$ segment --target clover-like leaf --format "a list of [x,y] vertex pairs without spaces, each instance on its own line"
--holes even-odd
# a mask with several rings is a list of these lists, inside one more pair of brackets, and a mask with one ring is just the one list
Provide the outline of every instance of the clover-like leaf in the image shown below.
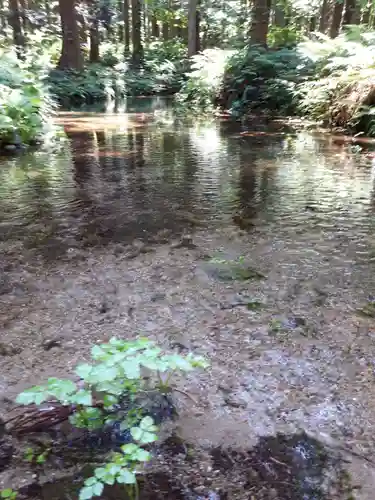
[[140,447],[137,445],[133,443],[129,443],[122,446],[121,445],[121,450],[127,455],[131,455],[137,452]]
[[93,366],[89,364],[81,364],[76,367],[75,372],[81,379],[85,380],[89,378],[92,370],[93,368]]
[[154,424],[152,417],[148,416],[147,416],[143,418],[140,423],[140,427],[142,430],[155,431],[157,430],[157,428]]
[[135,473],[127,469],[123,468],[116,478],[117,482],[123,484],[135,484],[136,482],[136,478]]
[[79,496],[79,500],[88,500],[92,498],[95,494],[92,486],[84,486],[80,491]]
[[84,390],[79,390],[76,394],[72,396],[71,401],[73,403],[84,406],[91,406],[92,404],[92,395],[90,391]]
[[131,360],[127,360],[122,363],[121,364],[121,368],[123,369],[125,376],[129,379],[136,379],[140,378],[140,367],[138,362],[136,361]]
[[48,400],[49,396],[48,392],[45,387],[40,386],[36,386],[31,388],[24,391],[17,396],[16,401],[18,404],[27,405],[34,403],[38,405]]

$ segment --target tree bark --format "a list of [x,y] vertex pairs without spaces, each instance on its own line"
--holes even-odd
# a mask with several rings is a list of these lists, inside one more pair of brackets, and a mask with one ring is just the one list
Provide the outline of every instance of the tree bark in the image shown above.
[[120,13],[120,22],[118,25],[118,41],[121,43],[125,42],[124,41],[124,5],[122,0],[118,0],[118,9]]
[[278,27],[283,28],[286,26],[285,12],[283,8],[279,5],[275,5],[274,8],[274,14],[273,19],[274,25]]
[[163,22],[162,25],[162,36],[164,41],[168,41],[169,37],[169,26],[167,22]]
[[319,26],[319,32],[324,33],[327,31],[329,22],[329,0],[323,0],[323,1],[320,13]]
[[151,18],[151,35],[156,38],[158,38],[160,34],[160,32],[158,22],[156,16],[153,14]]
[[11,25],[13,32],[13,41],[16,48],[17,57],[22,60],[25,47],[25,39],[23,30],[22,26],[22,22],[20,9],[20,5],[18,0],[9,0],[9,6],[10,10],[9,19],[9,24]]
[[259,45],[267,46],[267,39],[268,33],[271,4],[271,0],[253,0],[252,21],[250,31],[250,43]]
[[356,0],[345,0],[345,10],[343,16],[342,25],[347,25],[356,24],[357,12]]
[[59,8],[61,23],[63,41],[62,50],[58,66],[62,70],[68,69],[81,70],[83,67],[83,58],[81,50],[79,32],[75,7],[76,0],[59,0]]
[[5,36],[6,32],[7,24],[7,18],[5,13],[5,9],[4,0],[0,0],[0,34],[4,36]]
[[189,0],[188,23],[188,58],[198,53],[200,49],[199,44],[200,37],[199,30],[199,0]]
[[142,34],[141,36],[142,31],[141,8],[140,0],[132,0],[132,43],[133,47],[132,56],[132,63],[135,68],[139,68],[143,60],[143,55]]
[[339,0],[335,0],[331,22],[329,33],[330,38],[335,38],[339,35],[340,31],[341,24],[344,5],[343,1]]
[[99,26],[99,21],[96,15],[91,23],[90,28],[90,50],[89,59],[90,63],[98,63],[100,60],[100,49]]
[[129,53],[130,49],[130,29],[129,8],[129,0],[123,0],[123,9],[124,31],[124,50],[126,57]]

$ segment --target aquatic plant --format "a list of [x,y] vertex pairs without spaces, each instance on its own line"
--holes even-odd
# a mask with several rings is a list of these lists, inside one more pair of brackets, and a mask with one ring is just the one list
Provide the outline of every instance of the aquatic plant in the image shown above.
[[0,498],[5,500],[16,500],[17,496],[17,492],[10,488],[8,488],[0,491]]
[[[156,390],[164,394],[172,391],[171,378],[173,372],[180,371],[187,372],[199,367],[207,367],[208,363],[204,358],[190,353],[185,356],[164,353],[161,348],[144,338],[133,341],[112,338],[109,342],[94,346],[90,352],[95,363],[78,365],[75,371],[82,383],[78,384],[71,380],[51,378],[43,385],[33,387],[22,392],[16,399],[19,404],[28,405],[33,404],[40,405],[46,401],[58,401],[64,406],[72,409],[69,419],[74,426],[91,430],[104,428],[119,422],[121,431],[129,433],[132,441],[121,446],[121,452],[113,452],[110,456],[107,464],[94,470],[94,475],[86,480],[80,494],[80,500],[84,500],[101,494],[105,484],[112,485],[116,482],[124,485],[136,495],[137,489],[136,478],[140,465],[151,459],[150,453],[141,447],[158,440],[157,427],[150,415],[145,415],[134,407],[137,396]],[[94,396],[98,393],[102,395],[100,401]],[[124,416],[124,407],[127,411]]]

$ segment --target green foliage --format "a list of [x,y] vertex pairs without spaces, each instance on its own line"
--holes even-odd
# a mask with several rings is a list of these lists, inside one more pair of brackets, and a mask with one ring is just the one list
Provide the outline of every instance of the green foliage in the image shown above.
[[112,453],[107,464],[94,470],[94,475],[86,480],[83,487],[80,492],[79,500],[86,500],[96,496],[100,496],[103,491],[105,485],[113,485],[116,483],[126,485],[129,493],[137,490],[137,480],[136,476],[138,467],[151,459],[151,454],[140,446],[149,444],[156,441],[158,437],[156,433],[157,429],[151,417],[147,416],[140,421],[139,426],[135,426],[130,429],[131,434],[135,442],[126,444],[121,447],[121,452],[116,452]]
[[24,457],[26,461],[32,463],[32,464],[43,465],[46,461],[51,450],[48,448],[41,452],[30,447],[28,447],[25,452]]
[[374,107],[375,103],[373,82],[375,75],[375,38],[374,33],[363,32],[363,27],[347,27],[346,32],[333,40],[323,35],[317,35],[317,39],[302,43],[300,48],[309,58],[315,62],[316,72],[314,78],[300,84],[297,90],[300,100],[300,109],[303,114],[313,118],[322,120],[333,125],[337,125],[370,135],[375,135],[375,119]]
[[292,114],[296,108],[295,91],[297,82],[306,77],[311,71],[311,66],[298,50],[285,48],[278,50],[268,50],[262,47],[250,47],[236,53],[228,62],[223,87],[222,100],[228,105],[235,116],[240,116],[247,112],[261,112],[269,115],[278,114]]
[[37,142],[51,130],[50,118],[54,110],[54,105],[44,85],[44,72],[31,71],[29,61],[21,62],[10,52],[0,51],[0,146],[31,144]]
[[8,488],[0,491],[0,497],[1,499],[12,500],[16,500],[17,496],[17,492],[10,488]]
[[293,26],[289,26],[281,27],[273,25],[269,28],[268,37],[268,43],[269,47],[274,48],[289,48],[296,47],[298,43],[302,41],[303,37],[301,30]]
[[[86,480],[83,488],[80,493],[80,499],[84,500],[101,495],[105,484],[121,483],[136,489],[136,476],[139,465],[150,459],[150,454],[141,447],[158,440],[157,429],[151,416],[143,416],[136,410],[130,411],[124,418],[120,403],[134,401],[137,394],[156,389],[169,392],[171,375],[175,371],[187,372],[199,367],[206,368],[208,364],[203,357],[191,355],[164,354],[163,350],[145,338],[129,341],[113,338],[107,343],[93,346],[91,353],[94,363],[78,365],[75,372],[83,382],[83,387],[79,387],[74,381],[49,378],[46,384],[27,389],[17,397],[17,403],[26,405],[34,403],[38,405],[49,400],[56,400],[65,405],[74,405],[76,409],[70,419],[71,423],[79,428],[96,429],[121,421],[120,430],[129,430],[134,442],[121,447],[122,452],[113,453],[105,466],[95,469],[94,476]],[[103,394],[103,404],[99,407],[94,405],[93,391]],[[154,375],[154,385],[145,374],[145,370]],[[30,458],[34,461],[34,450]]]
[[208,49],[197,55],[192,58],[190,71],[187,75],[187,79],[176,97],[176,102],[184,111],[188,108],[192,112],[201,111],[212,111],[220,90],[227,60],[233,53],[233,51],[214,49]]
[[93,103],[127,95],[131,96],[150,95],[165,93],[172,94],[181,88],[186,61],[186,47],[179,41],[172,40],[167,42],[156,41],[150,43],[145,47],[143,64],[140,69],[134,70],[129,61],[123,59],[123,47],[119,48],[112,44],[105,45],[100,63],[88,65],[82,72],[51,70],[48,80],[51,92],[61,104],[67,107]]
[[97,101],[102,101],[114,97],[117,89],[121,85],[121,81],[115,71],[100,65],[92,65],[86,68],[83,72],[70,71],[52,70],[49,76],[48,81],[51,93],[55,96],[59,103],[65,106],[87,104],[91,104]]

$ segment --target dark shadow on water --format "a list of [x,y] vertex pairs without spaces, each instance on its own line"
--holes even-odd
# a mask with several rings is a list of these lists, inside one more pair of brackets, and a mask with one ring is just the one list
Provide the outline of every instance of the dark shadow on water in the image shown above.
[[[194,449],[175,438],[170,438],[156,450],[158,457],[163,456],[164,465],[160,471],[151,470],[140,479],[140,500],[229,500],[236,498],[263,500],[309,500],[350,499],[352,492],[349,476],[345,469],[345,464],[339,456],[335,456],[319,441],[303,433],[291,435],[279,435],[260,438],[258,444],[252,449],[245,451],[230,449],[215,448],[210,451],[211,464],[208,470],[216,471],[217,486],[210,478],[203,492],[201,487],[198,493],[195,489],[195,484],[205,484],[205,466],[202,468],[202,478],[194,477],[193,484],[187,484],[186,479],[181,473],[181,457],[185,455],[184,461],[188,471],[191,458],[194,454]],[[90,476],[90,466],[85,466],[78,472],[61,480],[39,484],[35,483],[22,489],[21,493],[27,498],[36,498],[46,500],[55,500],[76,499],[84,477]],[[121,486],[107,487],[102,498],[107,500],[128,498]]]

